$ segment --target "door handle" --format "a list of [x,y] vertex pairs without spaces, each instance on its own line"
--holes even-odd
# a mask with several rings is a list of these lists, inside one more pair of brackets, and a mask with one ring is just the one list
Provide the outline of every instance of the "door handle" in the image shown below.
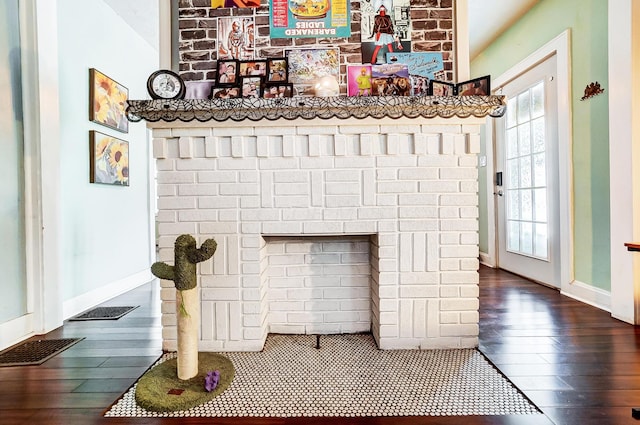
[[503,196],[503,191],[504,190],[500,189],[495,193],[499,196]]

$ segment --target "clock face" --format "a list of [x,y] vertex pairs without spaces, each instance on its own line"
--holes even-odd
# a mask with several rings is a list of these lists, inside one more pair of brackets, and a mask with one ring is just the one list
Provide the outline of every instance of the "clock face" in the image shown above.
[[148,81],[148,89],[151,96],[155,99],[177,99],[183,97],[185,90],[185,85],[181,78],[176,74],[171,71],[165,70],[160,70],[151,75]]

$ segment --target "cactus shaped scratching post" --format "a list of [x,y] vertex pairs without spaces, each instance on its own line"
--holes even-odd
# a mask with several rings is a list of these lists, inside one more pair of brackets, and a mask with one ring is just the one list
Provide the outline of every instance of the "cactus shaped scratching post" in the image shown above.
[[191,235],[185,234],[178,237],[175,242],[174,249],[175,260],[173,267],[162,262],[157,262],[152,265],[151,271],[157,278],[174,281],[176,291],[177,341],[178,346],[177,355],[177,374],[179,379],[186,380],[195,377],[198,373],[198,350],[200,311],[200,302],[197,289],[196,264],[207,260],[212,257],[218,245],[214,239],[208,239],[202,243],[200,249],[196,248],[196,241]]

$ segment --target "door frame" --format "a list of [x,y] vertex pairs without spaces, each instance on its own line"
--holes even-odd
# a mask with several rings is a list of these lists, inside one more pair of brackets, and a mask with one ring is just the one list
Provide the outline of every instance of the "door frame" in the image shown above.
[[[518,77],[553,55],[557,56],[556,75],[558,111],[558,164],[559,168],[558,181],[559,190],[560,250],[559,256],[560,270],[560,281],[559,285],[561,292],[574,297],[571,285],[574,281],[574,261],[573,194],[572,140],[571,79],[570,46],[571,42],[571,34],[569,28],[492,81],[493,93],[499,94],[500,88]],[[488,120],[485,127],[486,137],[487,174],[486,184],[488,224],[487,228],[488,242],[488,257],[484,262],[494,265],[498,264],[497,251],[498,238],[497,229],[497,210],[496,206],[494,178],[496,169],[494,123]]]
[[24,142],[25,203],[24,207],[27,295],[27,314],[15,319],[0,324],[0,350],[34,335],[46,333],[62,325],[63,319],[62,304],[62,287],[60,277],[60,216],[59,195],[60,189],[59,166],[60,151],[58,70],[57,21],[57,0],[40,1],[34,0],[21,0],[19,4],[20,24]]

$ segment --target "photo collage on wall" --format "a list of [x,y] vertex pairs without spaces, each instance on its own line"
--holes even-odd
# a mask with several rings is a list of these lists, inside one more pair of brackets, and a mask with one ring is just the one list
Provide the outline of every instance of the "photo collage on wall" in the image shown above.
[[[221,16],[217,18],[217,37],[216,44],[217,64],[215,81],[209,83],[209,98],[262,98],[298,96],[340,96],[340,84],[346,84],[346,96],[404,96],[488,94],[488,80],[474,81],[480,87],[463,87],[447,82],[443,52],[412,52],[411,0],[362,0],[360,4],[360,64],[349,63],[340,71],[340,49],[336,47],[284,48],[284,57],[272,58],[257,57],[255,13],[251,15],[233,12],[233,16]],[[349,0],[269,0],[269,35],[273,38],[345,38],[351,36]],[[211,0],[211,7],[255,8],[260,6],[259,0]]]

